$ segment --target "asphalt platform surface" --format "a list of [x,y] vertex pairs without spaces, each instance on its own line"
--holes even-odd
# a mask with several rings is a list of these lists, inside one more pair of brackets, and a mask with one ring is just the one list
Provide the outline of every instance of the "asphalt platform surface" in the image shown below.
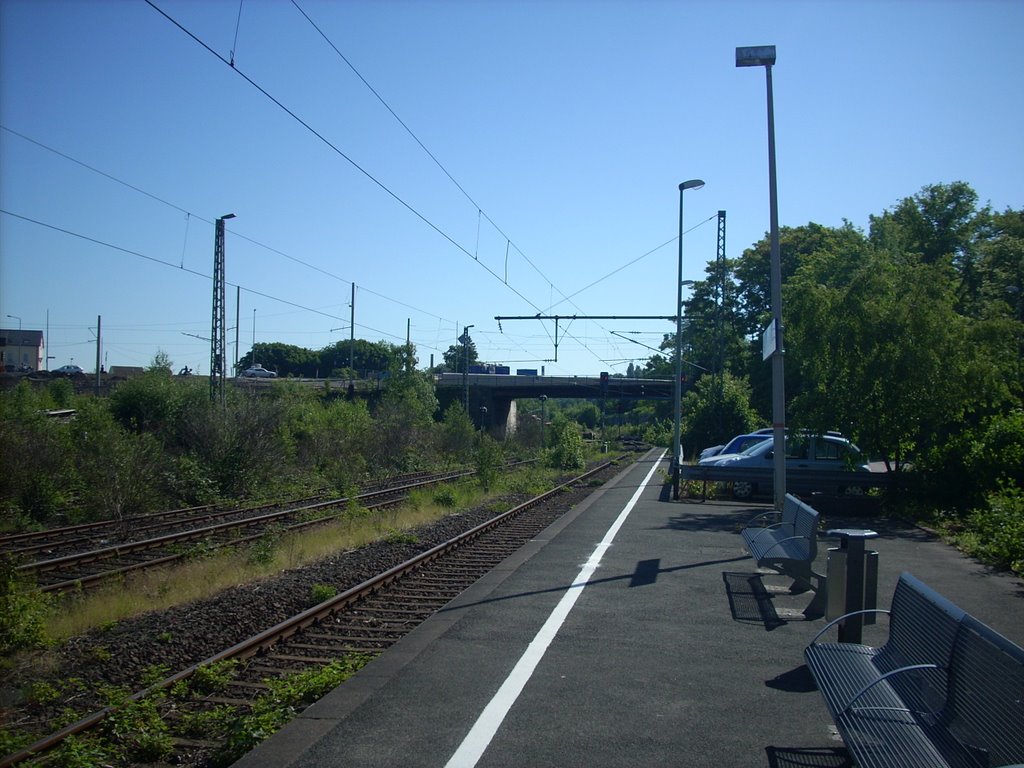
[[[235,764],[236,768],[418,767],[611,766],[839,767],[852,765],[803,661],[803,649],[827,621],[804,616],[814,593],[791,594],[789,578],[759,570],[744,549],[739,528],[770,505],[694,500],[671,501],[661,451],[653,451],[628,467],[516,554],[356,675]],[[899,573],[905,569],[1018,644],[1024,645],[1024,581],[988,570],[921,529],[898,521],[847,515],[823,511],[824,528],[872,528],[881,535],[868,544],[879,553],[878,605],[887,608]],[[864,629],[864,641],[877,646],[885,641],[886,619]],[[827,549],[838,542],[820,539],[815,571],[825,574]]]

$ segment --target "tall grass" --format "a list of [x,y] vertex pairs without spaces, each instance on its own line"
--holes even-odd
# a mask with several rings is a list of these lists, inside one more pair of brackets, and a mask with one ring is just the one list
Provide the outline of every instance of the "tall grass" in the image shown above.
[[311,530],[275,535],[270,542],[245,549],[221,550],[172,566],[141,571],[118,582],[83,593],[68,595],[58,600],[45,621],[45,634],[51,641],[60,642],[88,631],[139,615],[210,597],[220,591],[306,565],[338,552],[354,549],[484,503],[489,499],[510,491],[537,493],[549,487],[556,473],[548,469],[526,468],[502,477],[501,482],[486,495],[475,482],[455,483],[414,491],[405,504],[390,510],[375,512],[360,508],[349,509],[337,519]]

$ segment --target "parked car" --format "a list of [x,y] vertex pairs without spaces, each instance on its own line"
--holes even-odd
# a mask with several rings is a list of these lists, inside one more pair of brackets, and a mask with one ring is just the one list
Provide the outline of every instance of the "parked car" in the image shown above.
[[[854,444],[842,437],[830,433],[825,435],[786,435],[786,470],[820,470],[864,472],[870,471],[865,458]],[[727,467],[731,469],[756,468],[771,469],[774,465],[773,440],[764,440],[737,454],[716,456],[697,462],[703,466]],[[758,492],[757,479],[739,479],[732,481],[733,496],[745,500]],[[860,491],[860,486],[843,483],[837,487],[821,489],[843,493]]]
[[699,457],[699,462],[714,456],[740,453],[746,449],[772,436],[772,428],[766,428],[755,432],[738,435],[731,439],[728,443],[703,449]]
[[260,364],[256,364],[240,373],[242,377],[253,378],[277,378],[277,373],[264,368]]
[[53,371],[54,375],[67,376],[72,376],[84,374],[84,369],[76,364],[67,364]]

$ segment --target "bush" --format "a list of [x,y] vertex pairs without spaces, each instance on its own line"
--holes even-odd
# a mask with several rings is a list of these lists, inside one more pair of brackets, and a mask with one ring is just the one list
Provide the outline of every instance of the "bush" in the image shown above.
[[0,653],[5,654],[12,651],[37,647],[45,642],[44,622],[51,603],[48,596],[42,593],[28,590],[28,586],[17,578],[14,566],[6,559],[0,562]]
[[552,466],[558,469],[567,470],[582,469],[585,465],[585,457],[582,437],[576,425],[560,417],[553,427],[555,433],[554,444],[550,458]]
[[323,584],[314,584],[311,588],[311,597],[312,605],[317,605],[331,599],[337,595],[337,589],[333,585]]
[[1017,487],[1005,487],[1001,491],[989,495],[987,508],[974,510],[969,516],[966,525],[966,530],[960,537],[961,546],[971,555],[993,566],[1007,569],[1024,575],[1024,493]]
[[485,434],[481,434],[474,458],[477,480],[485,492],[489,492],[497,481],[504,463],[501,446],[492,438]]
[[966,429],[950,438],[924,455],[918,463],[932,500],[947,510],[961,516],[973,509],[986,508],[988,496],[1007,486],[1024,487],[1024,411],[1018,411],[991,417],[973,429]]

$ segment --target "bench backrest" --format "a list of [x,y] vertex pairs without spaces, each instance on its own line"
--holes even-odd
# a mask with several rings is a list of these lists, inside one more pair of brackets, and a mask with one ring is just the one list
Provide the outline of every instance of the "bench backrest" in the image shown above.
[[955,641],[944,722],[961,744],[977,758],[983,757],[981,764],[996,766],[1024,763],[1024,650],[972,616],[966,615],[961,623]]
[[960,622],[968,614],[953,603],[909,573],[904,572],[900,576],[892,599],[889,638],[883,650],[876,659],[876,663],[883,672],[905,666],[919,664],[937,664],[941,669],[923,671],[912,676],[902,675],[897,684],[903,696],[913,700],[919,706],[935,711],[942,707],[947,695],[948,671]]
[[790,494],[786,494],[783,510],[782,520],[792,525],[792,535],[805,538],[808,546],[808,560],[813,561],[817,554],[817,534],[819,519],[819,513],[811,507]]

